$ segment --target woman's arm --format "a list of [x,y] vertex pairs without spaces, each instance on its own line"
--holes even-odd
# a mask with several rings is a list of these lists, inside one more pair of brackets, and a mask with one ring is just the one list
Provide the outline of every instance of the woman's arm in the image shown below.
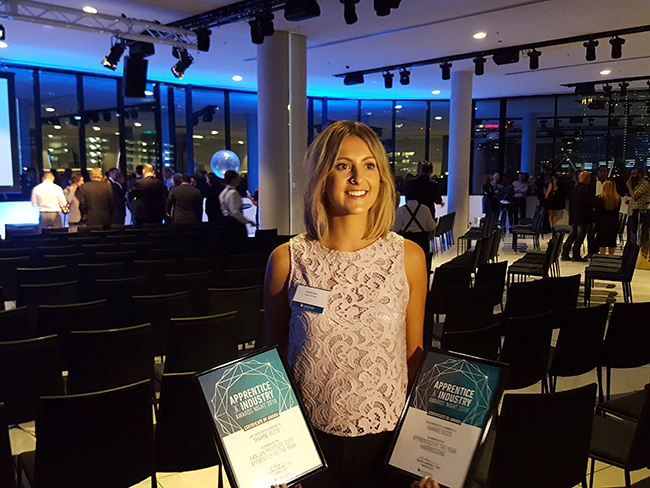
[[268,261],[266,271],[264,289],[265,329],[266,345],[279,345],[280,352],[286,360],[288,351],[289,322],[291,314],[287,291],[290,268],[290,261],[289,244],[286,243],[274,250]]
[[424,314],[428,282],[428,275],[425,256],[423,250],[415,243],[405,240],[405,268],[410,291],[406,314],[406,338],[408,369],[409,382],[413,381],[422,356]]

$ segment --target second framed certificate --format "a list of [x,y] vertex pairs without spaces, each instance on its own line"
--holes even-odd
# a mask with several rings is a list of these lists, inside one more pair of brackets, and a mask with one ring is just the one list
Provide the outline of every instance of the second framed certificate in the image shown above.
[[505,379],[505,365],[477,358],[439,350],[428,351],[411,391],[408,401],[397,428],[394,444],[388,455],[387,465],[416,478],[427,476],[434,478],[440,485],[449,488],[462,488],[464,484],[485,427],[501,396]]
[[221,455],[231,483],[238,488],[268,488],[272,485],[282,483],[293,484],[325,468],[326,464],[312,431],[276,348],[261,351],[219,367],[196,375],[207,404]]

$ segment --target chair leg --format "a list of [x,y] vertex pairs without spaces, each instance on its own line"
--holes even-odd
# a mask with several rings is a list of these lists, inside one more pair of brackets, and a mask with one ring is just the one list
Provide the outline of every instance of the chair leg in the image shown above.
[[608,402],[610,400],[611,386],[611,367],[607,366],[606,369],[607,389],[607,396],[606,398]]
[[593,488],[594,484],[594,477],[595,463],[595,459],[593,458],[591,458],[591,463],[590,478],[590,482],[589,487],[592,488]]
[[626,488],[630,488],[631,487],[631,483],[630,474],[629,470],[625,469],[625,484]]
[[604,397],[602,379],[602,367],[598,366],[596,372],[597,370],[597,378],[599,394],[599,401],[600,403],[604,402]]

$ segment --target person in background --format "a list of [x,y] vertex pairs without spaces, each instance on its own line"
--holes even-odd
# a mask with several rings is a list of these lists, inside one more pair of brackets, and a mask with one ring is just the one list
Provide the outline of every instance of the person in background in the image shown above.
[[518,179],[513,182],[514,193],[513,202],[516,206],[515,217],[515,224],[519,224],[519,219],[526,218],[526,198],[529,192],[532,191],[532,184],[528,181],[529,177],[528,173],[519,172]]
[[[609,171],[607,166],[599,166],[596,177],[591,179],[590,188],[595,198],[602,194],[604,184],[607,180]],[[596,241],[596,226],[594,221],[594,225],[590,229],[587,236],[587,240],[588,256],[594,255],[599,253],[599,247]]]
[[238,243],[247,237],[247,233],[246,224],[256,225],[255,222],[248,220],[243,214],[242,209],[243,205],[241,196],[237,190],[237,188],[242,181],[235,171],[229,170],[224,173],[226,186],[219,196],[219,201],[225,227],[230,232],[233,239],[233,243]]
[[172,177],[172,181],[173,183],[172,188],[175,187],[180,186],[182,183],[182,176],[184,176],[180,173],[175,173]]
[[176,186],[173,181],[172,169],[169,167],[165,166],[162,171],[163,182],[169,191],[172,187]]
[[484,183],[482,187],[483,198],[482,199],[482,210],[486,217],[498,212],[499,206],[499,201],[496,196],[494,192],[494,188],[492,184],[492,175],[486,174],[484,178]]
[[64,171],[63,175],[61,178],[60,186],[64,189],[68,187],[71,183],[71,178],[73,173],[71,168],[66,168]]
[[409,180],[405,182],[403,190],[405,194],[409,192],[409,188],[415,186],[415,191],[419,194],[418,202],[426,206],[429,210],[433,218],[435,218],[436,212],[435,205],[445,206],[441,194],[439,182],[432,178],[433,170],[433,165],[428,161],[423,161],[418,164],[417,177]]
[[642,168],[636,167],[631,170],[629,178],[626,183],[626,186],[629,197],[626,202],[627,206],[628,220],[627,224],[628,232],[628,239],[632,242],[637,243],[637,234],[639,222],[639,210],[647,210],[650,199],[650,183],[644,177]]
[[594,198],[589,188],[590,174],[588,171],[581,171],[578,176],[578,183],[571,192],[569,206],[569,223],[572,229],[563,246],[562,253],[562,260],[566,261],[571,260],[581,262],[585,262],[589,260],[580,256],[580,250],[589,229],[593,221]]
[[247,189],[246,194],[249,199],[256,208],[256,228],[259,228],[259,188],[256,188],[254,194],[251,194]]
[[611,256],[615,251],[619,224],[618,224],[621,199],[616,190],[615,182],[611,181],[605,181],[600,195],[596,197],[595,204],[594,220],[595,226],[595,240],[600,254],[604,254],[608,251]]
[[32,193],[31,198],[32,206],[39,207],[39,225],[41,229],[46,228],[62,228],[61,210],[67,206],[67,202],[60,186],[55,184],[55,175],[50,171],[46,171],[43,176],[42,183],[34,187]]
[[559,218],[559,213],[566,208],[566,200],[565,185],[559,174],[554,172],[551,176],[551,183],[547,188],[545,196],[548,212],[548,217],[551,228],[555,228],[556,225]]
[[68,210],[67,219],[70,232],[77,232],[79,225],[81,225],[82,215],[79,206],[79,202],[75,194],[77,190],[84,182],[83,177],[79,175],[72,175],[70,179],[70,184],[63,190],[66,200],[68,203]]
[[136,180],[132,185],[128,193],[128,198],[135,223],[138,227],[145,223],[161,223],[164,217],[167,194],[167,189],[163,182],[155,177],[155,173],[153,168],[149,163],[143,166],[143,177]]
[[90,172],[90,177],[91,181],[86,183],[77,189],[76,193],[83,220],[87,226],[101,226],[106,228],[110,227],[113,218],[114,206],[114,199],[113,192],[110,181],[102,182],[103,176],[101,168],[93,168]]
[[206,180],[208,187],[206,191],[205,210],[209,222],[218,225],[223,222],[223,218],[219,201],[219,196],[225,187],[219,177],[215,173],[211,172],[206,175]]
[[[414,380],[422,355],[424,308],[427,290],[427,277],[424,253],[418,245],[390,231],[394,216],[395,189],[385,150],[372,128],[358,122],[340,121],[329,125],[314,141],[307,152],[308,183],[305,190],[304,224],[307,230],[274,250],[267,265],[264,297],[267,344],[278,344],[280,353],[287,359],[297,387],[302,393],[307,413],[329,466],[328,470],[302,483],[305,488],[390,487],[398,486],[392,476],[380,468],[406,400],[408,382]],[[320,314],[292,304],[299,289],[322,295],[325,305]]]
[[182,174],[182,184],[171,189],[167,198],[166,205],[167,214],[171,216],[173,224],[185,224],[200,223],[202,219],[203,209],[203,198],[200,191],[191,185],[191,176],[188,174]]
[[126,217],[126,183],[124,175],[116,168],[111,168],[107,173],[107,177],[110,183],[113,192],[114,208],[112,222],[114,224],[124,225]]

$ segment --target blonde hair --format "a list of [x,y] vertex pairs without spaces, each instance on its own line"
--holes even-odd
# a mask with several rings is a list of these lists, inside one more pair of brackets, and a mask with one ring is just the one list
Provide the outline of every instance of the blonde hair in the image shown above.
[[339,121],[328,126],[311,144],[305,158],[308,171],[308,180],[304,200],[304,222],[308,238],[318,240],[324,237],[329,230],[328,200],[326,190],[328,176],[334,171],[336,159],[343,141],[347,137],[358,137],[365,142],[376,161],[380,179],[380,187],[376,202],[370,209],[363,239],[374,240],[387,235],[394,221],[395,209],[395,187],[385,150],[377,136],[371,128],[359,122]]
[[90,180],[92,181],[101,182],[103,177],[102,169],[98,168],[92,168],[90,172]]
[[602,199],[605,210],[618,210],[620,207],[621,199],[616,190],[615,183],[611,180],[606,180],[603,185],[603,191],[600,196]]

